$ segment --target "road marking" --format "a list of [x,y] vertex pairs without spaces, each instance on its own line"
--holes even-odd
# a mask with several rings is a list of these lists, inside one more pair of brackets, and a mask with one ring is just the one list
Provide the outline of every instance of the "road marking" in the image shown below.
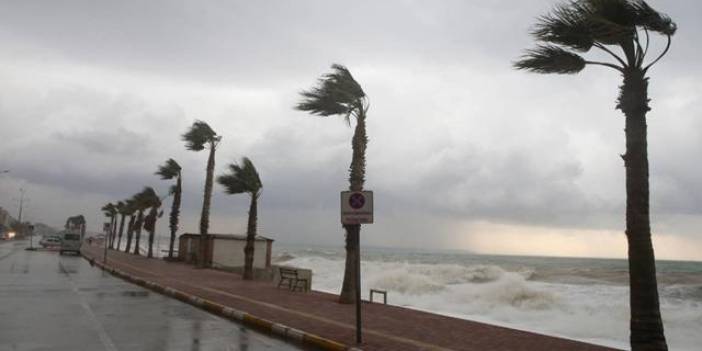
[[[312,314],[287,308],[281,306],[252,299],[217,289],[193,285],[179,281],[179,283],[195,289],[200,289],[212,292],[234,298],[251,303],[305,317],[351,330],[355,330],[355,326],[345,323],[322,317]],[[407,343],[412,345],[431,350],[444,351],[452,351],[452,349],[446,348],[412,339],[406,338],[368,329],[364,329],[364,334],[369,334],[399,342]],[[146,271],[117,259],[112,258],[112,261],[118,261],[120,264],[142,273],[154,276],[156,275],[151,272]]]
[[75,283],[71,278],[69,274],[59,260],[59,266],[62,272],[67,278],[70,284],[73,291],[79,296],[80,304],[88,316],[91,321],[94,328],[97,333],[100,340],[107,351],[118,351],[118,349],[113,342],[106,331],[104,327],[97,318],[92,310],[86,301],[83,294],[79,290]]

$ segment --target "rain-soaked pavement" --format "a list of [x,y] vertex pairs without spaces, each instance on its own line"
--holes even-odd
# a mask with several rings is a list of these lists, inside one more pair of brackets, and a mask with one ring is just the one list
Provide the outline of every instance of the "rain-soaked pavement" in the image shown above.
[[91,266],[79,256],[59,255],[54,251],[25,251],[26,242],[0,241],[0,351],[11,350],[105,350],[109,351],[124,350],[300,350],[295,346],[251,330],[188,305],[123,281]]

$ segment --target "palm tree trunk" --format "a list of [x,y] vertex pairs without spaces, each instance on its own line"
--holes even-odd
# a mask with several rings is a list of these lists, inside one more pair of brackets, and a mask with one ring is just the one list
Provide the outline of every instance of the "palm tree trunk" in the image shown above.
[[625,161],[627,202],[626,209],[626,232],[628,244],[630,284],[631,331],[630,340],[632,351],[667,350],[667,346],[660,311],[656,274],[655,259],[651,236],[649,209],[649,170],[647,150],[647,133],[646,114],[649,110],[647,93],[648,79],[640,69],[629,69],[624,74],[624,83],[621,87],[618,108],[622,110],[626,117],[626,153],[622,157]]
[[[357,263],[360,258],[360,238],[361,224],[355,224],[353,225],[343,225],[346,232],[346,254],[345,269],[341,292],[339,298],[340,303],[350,304],[355,302],[356,298],[356,275]],[[361,112],[357,117],[357,122],[352,141],[352,161],[350,167],[350,175],[349,179],[351,191],[362,191],[365,178],[365,152],[368,141],[366,133],[365,120],[365,112]]]
[[206,255],[207,251],[206,244],[206,238],[208,234],[209,222],[209,216],[212,192],[213,188],[213,178],[215,163],[215,145],[214,142],[210,144],[210,151],[207,164],[205,185],[201,217],[200,226],[200,259],[198,263],[200,267],[206,267]]
[[157,209],[153,206],[148,216],[149,216],[149,221],[153,221],[154,222],[149,224],[148,235],[149,233],[148,240],[148,250],[147,257],[149,258],[153,258],[153,245],[156,227],[157,213]]
[[116,235],[117,223],[117,216],[116,214],[112,217],[111,226],[111,232],[110,237],[109,248],[112,249],[114,248],[114,243]]
[[117,243],[118,244],[116,246],[118,251],[121,246],[121,240],[123,235],[123,231],[125,222],[126,215],[122,214],[121,217],[119,228],[119,231]]
[[178,222],[180,209],[182,186],[182,179],[179,173],[177,179],[176,188],[174,193],[174,197],[171,210],[170,217],[170,229],[171,233],[169,245],[168,257],[173,259],[174,244],[176,237],[176,233],[178,229]]
[[125,253],[129,253],[131,249],[134,228],[135,222],[135,218],[136,218],[134,214],[130,215],[130,218],[127,230],[127,242],[125,250]]
[[139,210],[138,216],[135,225],[136,225],[135,232],[135,238],[134,249],[133,253],[136,255],[139,255],[139,249],[141,232],[142,230],[144,217],[143,214],[143,210]]
[[255,240],[257,229],[257,202],[258,194],[251,194],[251,200],[249,212],[246,243],[244,251],[245,255],[245,262],[243,278],[245,280],[253,280],[253,267],[255,244]]

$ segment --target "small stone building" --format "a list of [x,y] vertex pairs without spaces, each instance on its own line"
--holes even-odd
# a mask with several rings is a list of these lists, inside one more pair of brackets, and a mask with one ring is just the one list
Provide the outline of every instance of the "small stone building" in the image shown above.
[[[238,268],[244,266],[244,249],[246,242],[246,235],[226,234],[207,234],[205,257],[206,266],[218,268]],[[198,234],[186,233],[179,236],[178,257],[182,262],[196,264],[201,253],[200,249],[201,236]],[[271,267],[272,242],[275,240],[261,236],[257,236],[255,240],[254,249],[254,260],[253,264],[254,268],[266,269]]]

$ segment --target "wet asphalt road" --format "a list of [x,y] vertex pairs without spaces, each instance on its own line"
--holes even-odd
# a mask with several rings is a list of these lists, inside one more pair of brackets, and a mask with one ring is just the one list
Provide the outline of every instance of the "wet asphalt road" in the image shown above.
[[0,242],[0,351],[11,350],[72,350],[106,351],[127,350],[301,350],[295,346],[251,330],[188,305],[123,281],[89,265],[84,259],[78,256],[60,256],[54,251],[25,251],[26,242]]

